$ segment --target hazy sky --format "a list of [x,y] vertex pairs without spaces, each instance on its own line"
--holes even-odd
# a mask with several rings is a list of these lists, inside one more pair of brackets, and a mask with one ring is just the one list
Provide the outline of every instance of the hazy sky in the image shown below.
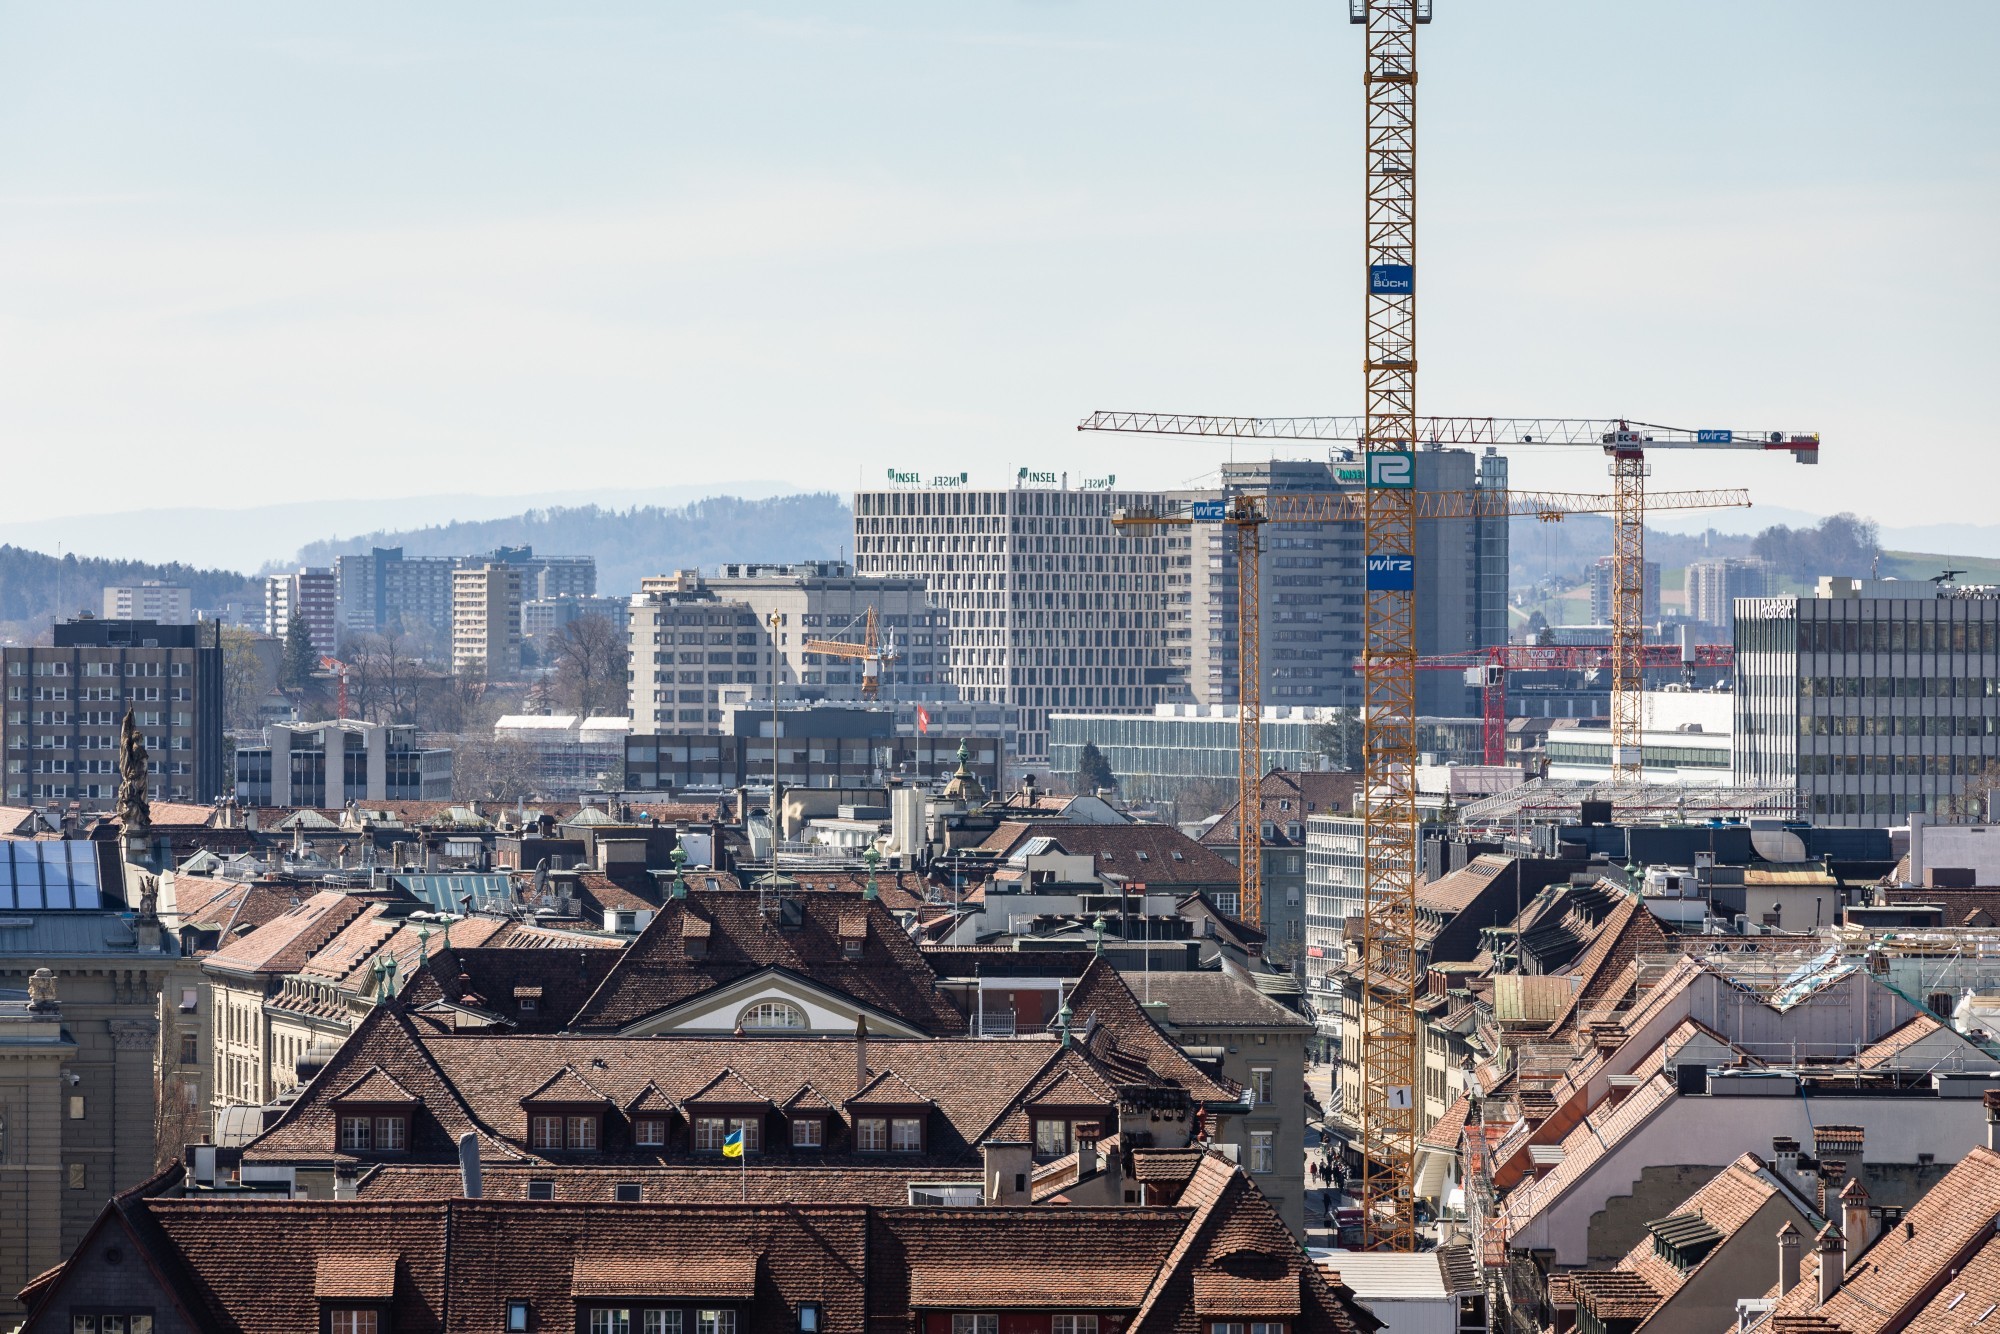
[[[1020,464],[1179,485],[1214,467],[1215,443],[1076,435],[1073,422],[1093,407],[1278,414],[1355,411],[1360,398],[1360,38],[1338,1],[711,5],[691,3],[97,3],[0,3],[0,434],[9,467],[0,521],[144,505],[707,483],[757,476],[844,490],[895,465],[1004,482]],[[1821,430],[1827,463],[1814,471],[1762,456],[1659,461],[1654,485],[1746,485],[1764,502],[1820,512],[1859,507],[1890,523],[1991,519],[2000,287],[2000,4],[1969,0],[1911,7],[1844,0],[1442,0],[1421,44],[1421,394],[1427,412],[1628,414],[1680,425]],[[1601,455],[1518,453],[1517,482],[1601,488]]]

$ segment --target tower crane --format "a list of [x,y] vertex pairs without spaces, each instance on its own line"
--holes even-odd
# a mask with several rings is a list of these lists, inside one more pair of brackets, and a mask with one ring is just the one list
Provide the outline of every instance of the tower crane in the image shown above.
[[[1236,560],[1238,671],[1238,819],[1239,918],[1262,928],[1261,813],[1252,808],[1263,777],[1261,721],[1261,529],[1265,524],[1364,522],[1369,501],[1361,491],[1320,493],[1240,493],[1222,500],[1180,501],[1153,508],[1119,510],[1112,518],[1113,528],[1220,525],[1232,530]],[[1529,515],[1555,522],[1570,514],[1613,512],[1617,497],[1606,494],[1485,490],[1407,493],[1412,521]],[[1748,494],[1741,490],[1662,492],[1651,499],[1655,509],[1690,509],[1749,506]],[[1473,666],[1470,659],[1453,665]]]
[[[803,651],[851,660],[859,660],[862,665],[862,697],[866,700],[876,700],[883,666],[897,658],[892,645],[885,649],[878,635],[878,615],[875,606],[866,609],[863,642],[859,643],[840,639],[809,639],[802,644]],[[854,621],[850,621],[843,631],[853,630]]]

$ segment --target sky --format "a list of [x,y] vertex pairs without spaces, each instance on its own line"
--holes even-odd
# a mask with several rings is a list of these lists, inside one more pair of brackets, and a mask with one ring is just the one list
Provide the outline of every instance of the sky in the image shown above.
[[[0,432],[9,465],[0,525],[147,506],[250,506],[328,498],[637,491],[754,479],[845,491],[898,467],[1005,485],[1020,465],[1171,487],[1200,481],[1230,448],[1217,442],[1076,433],[1093,408],[1283,415],[1356,412],[1361,392],[1361,36],[1336,0],[775,4],[454,2],[0,3]],[[1990,519],[2000,279],[2000,4],[1937,0],[1918,24],[1856,0],[1440,0],[1420,43],[1420,408],[1439,414],[1625,416],[1673,425],[1820,431],[1820,468],[1746,454],[1658,458],[1653,486],[1746,486],[1760,502],[1813,514],[1855,508],[1891,525]],[[1514,452],[1516,485],[1604,489],[1601,454],[1545,449]]]

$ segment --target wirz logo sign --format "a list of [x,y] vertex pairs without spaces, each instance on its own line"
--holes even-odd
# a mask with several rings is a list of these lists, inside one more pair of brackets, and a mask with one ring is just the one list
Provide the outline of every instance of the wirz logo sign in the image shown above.
[[1412,591],[1414,587],[1414,562],[1411,556],[1394,553],[1368,555],[1366,569],[1366,582],[1368,591]]

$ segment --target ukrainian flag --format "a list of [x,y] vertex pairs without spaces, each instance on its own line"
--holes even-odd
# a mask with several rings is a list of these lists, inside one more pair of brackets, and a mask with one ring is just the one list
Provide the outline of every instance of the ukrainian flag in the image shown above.
[[727,1158],[740,1158],[744,1156],[744,1130],[740,1127],[729,1132],[725,1138],[722,1150],[723,1156]]

